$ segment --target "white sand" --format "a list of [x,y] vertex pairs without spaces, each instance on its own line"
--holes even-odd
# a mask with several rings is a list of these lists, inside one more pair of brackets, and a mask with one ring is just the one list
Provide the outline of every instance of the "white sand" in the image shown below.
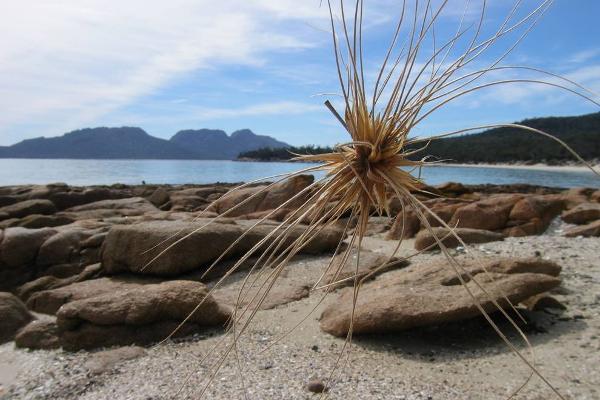
[[[446,329],[432,328],[356,340],[348,363],[342,362],[328,399],[355,399],[503,399],[529,376],[527,368],[510,353],[483,321],[457,323]],[[600,399],[600,245],[600,238],[564,238],[557,235],[522,238],[510,238],[503,242],[490,243],[480,246],[488,254],[530,257],[538,250],[543,257],[559,262],[563,267],[563,285],[552,293],[569,308],[564,313],[556,315],[543,312],[530,314],[533,324],[526,330],[535,349],[539,369],[560,391],[566,399]],[[84,368],[89,352],[36,351],[16,350],[11,343],[0,346],[0,369],[10,370],[3,399],[171,399],[188,375],[192,374],[179,399],[197,399],[211,369],[199,361],[215,344],[222,335],[214,337],[200,336],[150,349],[145,357],[124,362],[112,371],[93,376]],[[268,311],[260,311],[241,344],[241,360],[245,373],[244,382],[249,399],[319,399],[305,389],[306,382],[313,376],[327,378],[342,347],[344,341],[321,332],[317,320],[322,306],[285,340],[268,351],[261,353],[271,341],[290,328],[318,303],[318,295]],[[230,358],[223,366],[204,398],[209,399],[244,399],[235,360]],[[302,281],[315,279],[325,259],[313,256],[290,264],[288,277]],[[538,378],[533,378],[517,399],[539,400],[556,398]],[[377,251],[389,251],[393,243],[370,237],[365,245]],[[421,255],[415,262],[440,255]],[[520,343],[516,335],[510,334],[516,343]],[[402,252],[412,251],[408,246]]]
[[[592,172],[588,167],[580,164],[574,165],[561,165],[533,164],[531,165],[521,164],[464,164],[442,163],[437,164],[432,164],[431,166],[457,167],[472,168],[490,168],[513,169],[538,170],[564,172]],[[592,165],[592,166],[600,175],[600,164]]]

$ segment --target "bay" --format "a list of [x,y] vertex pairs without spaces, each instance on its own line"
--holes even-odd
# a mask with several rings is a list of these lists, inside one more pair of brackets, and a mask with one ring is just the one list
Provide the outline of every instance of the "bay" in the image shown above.
[[[250,162],[195,160],[88,160],[54,159],[0,159],[0,185],[39,184],[62,182],[72,185],[95,185],[120,183],[127,184],[155,183],[168,184],[181,184],[185,183],[198,184],[221,182],[242,182],[294,171],[315,166],[315,164],[277,162]],[[451,181],[467,184],[506,184],[521,183],[557,187],[600,187],[600,177],[596,176],[590,171],[554,170],[541,170],[524,168],[472,167],[447,166],[424,167],[422,175],[427,183],[433,185]]]

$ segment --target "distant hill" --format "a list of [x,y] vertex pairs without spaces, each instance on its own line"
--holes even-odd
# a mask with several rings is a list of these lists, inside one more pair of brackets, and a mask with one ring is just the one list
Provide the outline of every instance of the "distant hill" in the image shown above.
[[233,159],[242,151],[254,150],[263,147],[289,147],[286,143],[278,141],[268,136],[257,135],[247,129],[235,132],[229,137],[224,131],[203,129],[199,130],[186,130],[178,132],[169,140],[153,137],[140,128],[134,127],[124,127],[114,128],[101,127],[83,129],[70,132],[58,137],[47,138],[43,137],[25,140],[11,146],[0,146],[0,158],[56,158],[79,159]]
[[144,158],[159,159],[165,159],[174,158],[178,159],[193,158],[193,153],[169,141],[151,136],[141,129],[134,127],[108,128],[103,127],[99,128],[90,128],[73,131],[58,137],[47,138],[43,137],[25,140],[9,147],[0,148],[0,157],[7,158],[60,158],[83,159],[116,159],[123,158],[140,159]]
[[266,147],[281,148],[286,148],[290,146],[283,142],[278,141],[268,136],[258,135],[254,134],[251,130],[247,129],[235,131],[229,137],[223,130],[219,130],[199,129],[201,130],[184,130],[180,131],[171,138],[170,142],[175,144],[185,149],[192,149],[199,159],[235,159],[240,153]]
[[[574,157],[558,143],[546,137],[522,130],[511,128],[496,128],[473,134],[465,135],[433,141],[425,151],[418,154],[418,159],[427,154],[449,162],[460,163],[543,163],[554,164],[575,161]],[[600,112],[581,116],[536,118],[524,120],[519,123],[534,128],[547,132],[564,141],[586,160],[595,160],[600,159]],[[281,160],[287,160],[293,157],[290,152],[302,154],[312,154],[326,152],[331,149],[310,147],[281,149],[273,148],[265,148],[239,154],[240,158],[266,161]]]
[[[568,161],[575,161],[574,157],[558,143],[546,137],[526,131],[512,128],[495,128],[479,133],[438,140],[431,143],[426,153],[442,159],[447,159],[452,162],[463,163],[504,163],[517,162],[546,163],[550,164]],[[585,160],[600,159],[600,113],[569,117],[552,117],[528,119],[519,123],[551,134],[569,145]]]

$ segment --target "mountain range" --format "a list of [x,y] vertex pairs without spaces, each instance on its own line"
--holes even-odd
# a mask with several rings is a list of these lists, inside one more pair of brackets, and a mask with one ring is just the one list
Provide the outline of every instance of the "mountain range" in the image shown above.
[[[229,135],[221,130],[204,129],[194,130],[181,130],[168,140],[154,137],[137,127],[121,127],[115,128],[99,127],[72,131],[59,137],[27,139],[11,146],[0,146],[0,158],[128,159],[184,159],[233,160],[239,158],[261,160],[284,160],[292,157],[290,152],[299,154],[332,151],[328,148],[292,148],[287,144],[268,136],[257,135],[248,129],[238,130]],[[472,163],[534,162],[558,163],[574,159],[572,155],[558,143],[546,137],[517,129],[508,127],[491,129],[481,132],[431,142],[427,150],[427,154],[449,162]],[[568,144],[585,160],[600,160],[600,112],[579,116],[534,118],[521,121],[520,124],[545,131]]]
[[[469,134],[432,141],[426,150],[413,156],[415,160],[427,155],[439,160],[443,160],[449,163],[537,163],[558,164],[576,160],[573,155],[556,141],[548,137],[513,127],[500,127],[477,133]],[[589,161],[600,160],[600,112],[578,116],[534,118],[523,120],[519,124],[547,132],[567,144],[584,159]],[[305,147],[298,148],[292,147],[278,149],[273,147],[255,150],[239,154],[242,159],[264,161],[287,160],[293,157],[293,154],[316,154],[334,151],[327,147]]]
[[168,140],[153,137],[139,127],[99,127],[76,130],[57,137],[42,137],[24,140],[11,146],[0,146],[0,158],[32,158],[99,159],[201,159],[224,160],[235,159],[239,153],[267,147],[280,148],[290,146],[285,143],[268,136],[254,134],[250,129],[237,130],[230,135],[221,130],[202,129],[196,130],[181,130]]

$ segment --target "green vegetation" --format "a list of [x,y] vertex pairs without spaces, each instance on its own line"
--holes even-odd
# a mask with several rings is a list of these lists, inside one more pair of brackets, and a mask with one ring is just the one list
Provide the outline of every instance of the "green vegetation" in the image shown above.
[[[556,164],[575,160],[573,156],[560,144],[544,136],[513,128],[495,128],[478,133],[432,141],[427,149],[416,156],[420,159],[428,154],[438,159],[456,163],[539,163]],[[568,144],[583,158],[587,160],[600,159],[600,112],[581,116],[536,118],[522,121],[521,124],[547,132]],[[303,146],[284,148],[267,148],[241,153],[239,158],[267,161],[288,160],[294,157],[291,153],[302,154],[320,154],[333,151],[328,147]]]
[[[506,163],[515,162],[544,163],[553,164],[576,160],[573,156],[559,143],[541,135],[513,128],[496,128],[479,133],[433,141],[424,153],[440,159],[447,159],[451,162],[464,163]],[[573,117],[550,117],[525,120],[519,123],[548,133],[565,142],[577,152],[583,159],[591,160],[600,158],[600,113],[596,113]]]
[[249,159],[263,161],[282,161],[289,160],[295,157],[295,154],[305,155],[310,154],[320,154],[329,153],[334,150],[330,147],[325,147],[309,145],[307,146],[280,148],[271,148],[269,147],[247,152],[243,152],[239,154],[238,159]]

